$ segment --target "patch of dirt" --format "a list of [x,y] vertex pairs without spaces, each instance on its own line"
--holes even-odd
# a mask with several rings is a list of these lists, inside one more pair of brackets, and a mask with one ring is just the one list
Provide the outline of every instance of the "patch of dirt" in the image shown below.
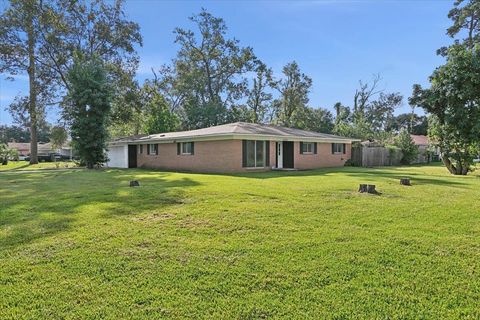
[[135,221],[152,221],[165,220],[175,218],[175,215],[170,213],[153,213],[153,214],[145,216],[139,217],[137,217],[131,218]]
[[213,225],[210,221],[202,219],[196,219],[189,217],[184,219],[179,223],[179,227],[183,228],[187,228],[212,227]]

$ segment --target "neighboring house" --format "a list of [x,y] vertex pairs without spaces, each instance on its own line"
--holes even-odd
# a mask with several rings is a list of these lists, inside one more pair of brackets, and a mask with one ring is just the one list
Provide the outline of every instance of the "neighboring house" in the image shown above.
[[239,172],[258,171],[276,169],[297,169],[301,170],[325,167],[341,167],[351,156],[351,143],[358,140],[327,134],[276,126],[238,122],[196,130],[129,137],[115,140],[109,143],[107,167],[131,168],[138,167],[186,171],[209,172]]
[[423,135],[416,135],[410,134],[411,137],[416,146],[418,146],[419,153],[418,154],[417,160],[412,163],[428,163],[434,160],[438,160],[439,154],[439,150],[435,145],[431,143],[427,136]]
[[30,153],[30,143],[22,143],[12,142],[8,142],[7,145],[9,149],[14,149],[18,151],[20,157],[21,156],[28,156]]
[[[70,146],[66,145],[62,146],[62,147],[57,149],[53,149],[51,143],[38,143],[37,150],[37,155],[46,157],[53,153],[59,154],[64,158],[70,158],[72,150]],[[22,143],[10,142],[7,144],[9,148],[18,150],[20,156],[30,156],[30,143]]]

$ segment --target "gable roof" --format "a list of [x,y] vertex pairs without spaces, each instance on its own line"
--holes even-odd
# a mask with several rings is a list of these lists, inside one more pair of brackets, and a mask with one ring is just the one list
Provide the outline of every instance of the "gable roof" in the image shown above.
[[[26,143],[8,142],[7,145],[9,148],[18,150],[21,155],[28,155],[30,152],[30,143]],[[49,153],[53,151],[53,149],[51,143],[43,143],[39,142],[37,145],[37,152],[40,153]],[[60,148],[61,149],[67,150],[71,149],[71,147],[67,145],[65,145]]]
[[200,141],[211,140],[234,139],[278,140],[303,141],[337,142],[341,143],[344,142],[361,141],[359,140],[334,135],[278,126],[257,124],[241,122],[233,123],[188,131],[172,132],[148,135],[141,135],[122,138],[111,141],[113,145],[132,143],[148,143],[153,142],[164,143],[168,143],[180,141]]
[[12,149],[16,149],[20,151],[27,150],[25,151],[30,151],[30,143],[21,143],[13,142],[9,142],[8,141],[7,146]]
[[415,135],[411,134],[410,136],[414,142],[415,145],[427,145],[429,144],[429,140],[427,136],[423,135]]

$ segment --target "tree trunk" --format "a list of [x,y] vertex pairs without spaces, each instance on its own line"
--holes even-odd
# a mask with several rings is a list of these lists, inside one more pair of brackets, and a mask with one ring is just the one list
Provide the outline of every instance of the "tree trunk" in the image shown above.
[[468,163],[462,163],[462,159],[457,159],[457,164],[454,166],[449,158],[447,157],[442,153],[442,161],[445,165],[449,172],[454,175],[467,175],[469,171],[469,168]]
[[367,193],[374,194],[378,194],[377,190],[376,192],[376,186],[374,185],[369,185],[371,184],[367,185]]
[[448,171],[452,174],[456,174],[456,169],[453,165],[449,158],[443,153],[442,154],[442,161],[446,167]]
[[361,184],[360,183],[358,192],[363,193],[367,192],[367,184]]
[[29,83],[29,106],[28,110],[30,119],[30,132],[31,136],[30,147],[30,164],[38,164],[37,135],[37,112],[36,107],[37,97],[36,82],[35,53],[35,34],[33,26],[33,9],[34,8],[30,7],[27,9],[29,12],[27,24],[28,50],[29,65],[28,69]]

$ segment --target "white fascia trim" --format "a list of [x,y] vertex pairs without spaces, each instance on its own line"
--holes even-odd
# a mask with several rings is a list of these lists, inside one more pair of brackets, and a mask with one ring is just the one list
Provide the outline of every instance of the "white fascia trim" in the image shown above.
[[312,137],[290,136],[267,135],[253,134],[234,134],[228,133],[226,134],[217,134],[197,136],[186,136],[175,138],[166,138],[143,140],[112,142],[108,144],[112,146],[130,144],[148,144],[157,143],[161,144],[183,142],[207,141],[228,140],[257,140],[282,141],[322,142],[325,143],[350,143],[362,140],[358,139],[350,139],[322,138]]

